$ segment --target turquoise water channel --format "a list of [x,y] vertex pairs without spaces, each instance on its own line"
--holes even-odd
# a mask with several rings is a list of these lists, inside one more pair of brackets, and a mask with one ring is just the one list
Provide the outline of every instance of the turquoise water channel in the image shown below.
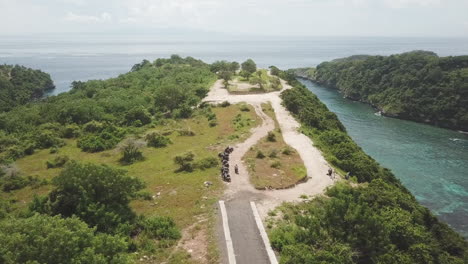
[[389,168],[416,197],[421,203],[429,208],[442,220],[450,225],[464,236],[468,238],[468,135],[453,131],[413,122],[380,116],[376,115],[373,108],[365,104],[344,99],[340,93],[335,90],[325,88],[306,80],[300,81],[319,97],[321,101],[325,103],[331,111],[335,112],[346,128],[350,136],[370,155],[385,167]]

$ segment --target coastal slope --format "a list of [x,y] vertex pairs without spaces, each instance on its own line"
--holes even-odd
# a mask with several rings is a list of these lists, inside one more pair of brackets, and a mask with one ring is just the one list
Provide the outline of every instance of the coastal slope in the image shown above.
[[388,56],[372,56],[360,55],[321,63],[315,68],[294,69],[296,76],[309,79],[328,88],[338,89],[346,98],[370,104],[387,116],[416,121],[450,129],[468,131],[468,56],[439,57],[436,53],[425,51],[415,51],[406,53]]

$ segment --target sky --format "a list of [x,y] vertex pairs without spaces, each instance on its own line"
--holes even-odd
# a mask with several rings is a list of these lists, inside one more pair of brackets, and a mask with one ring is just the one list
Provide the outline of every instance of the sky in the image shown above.
[[121,34],[157,32],[201,32],[231,34],[289,36],[369,36],[468,37],[468,0],[22,0],[0,0],[0,35],[18,35],[60,33],[114,33]]

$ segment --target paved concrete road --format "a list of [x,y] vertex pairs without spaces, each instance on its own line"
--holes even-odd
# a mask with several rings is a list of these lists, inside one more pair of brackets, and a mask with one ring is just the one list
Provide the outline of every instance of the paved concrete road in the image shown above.
[[[226,210],[226,214],[228,221],[229,229],[231,237],[236,264],[271,264],[263,241],[256,223],[250,202],[255,200],[255,195],[247,192],[240,193],[234,198],[224,202]],[[217,233],[221,235],[219,237],[222,253],[222,263],[231,264],[234,263],[229,263],[226,239],[225,235],[223,231],[222,220],[218,222],[220,232]],[[220,220],[222,217],[221,212],[219,216]]]

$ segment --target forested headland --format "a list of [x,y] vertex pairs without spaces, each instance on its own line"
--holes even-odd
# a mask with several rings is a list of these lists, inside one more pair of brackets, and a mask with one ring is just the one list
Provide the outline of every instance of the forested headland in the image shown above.
[[0,112],[11,110],[14,107],[41,98],[46,92],[55,88],[49,74],[41,71],[32,69],[17,65],[14,66],[10,65],[0,65]]
[[434,52],[420,51],[415,51],[389,56],[371,56],[359,55],[322,63],[315,68],[294,69],[297,76],[307,78],[323,86],[339,90],[345,97],[367,103],[382,111],[383,115],[416,121],[452,129],[468,131],[468,56],[461,56],[439,57]]
[[302,124],[301,131],[312,139],[314,143],[323,153],[327,161],[331,164],[343,175],[349,172],[351,177],[349,181],[343,181],[328,189],[324,195],[314,198],[306,196],[304,202],[297,204],[286,204],[270,214],[271,218],[268,222],[271,229],[269,233],[273,248],[280,253],[282,263],[394,263],[468,263],[468,246],[466,241],[448,226],[440,221],[426,208],[420,205],[415,198],[388,169],[382,167],[362,150],[348,135],[344,127],[335,115],[308,89],[296,80],[292,72],[279,72],[280,77],[288,81],[294,88],[284,91],[281,95],[284,105]]

